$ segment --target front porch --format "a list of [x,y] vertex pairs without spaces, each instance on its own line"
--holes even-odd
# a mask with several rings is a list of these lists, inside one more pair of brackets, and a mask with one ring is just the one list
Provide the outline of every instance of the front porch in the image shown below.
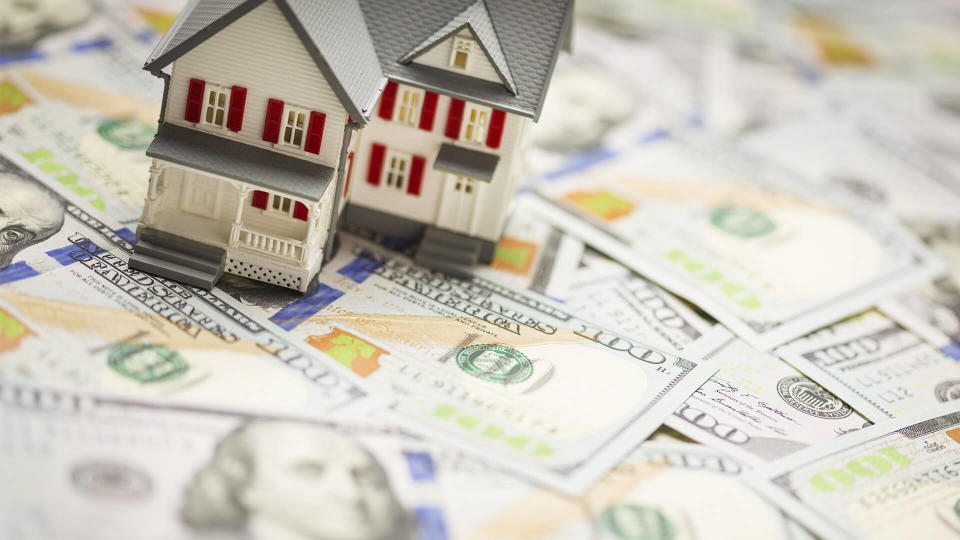
[[215,176],[187,168],[156,161],[151,170],[150,189],[139,225],[226,251],[225,271],[304,291],[310,279],[319,267],[328,233],[331,207],[330,196],[312,200],[230,179]]

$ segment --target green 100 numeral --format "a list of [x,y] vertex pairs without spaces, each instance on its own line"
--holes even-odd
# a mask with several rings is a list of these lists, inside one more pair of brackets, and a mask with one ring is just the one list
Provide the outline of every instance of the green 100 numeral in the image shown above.
[[854,484],[858,478],[875,478],[888,473],[896,466],[905,466],[911,463],[912,459],[900,453],[894,445],[879,449],[876,453],[857,457],[851,460],[843,468],[830,468],[814,475],[810,479],[810,484],[817,490],[823,492],[836,492],[847,488]]

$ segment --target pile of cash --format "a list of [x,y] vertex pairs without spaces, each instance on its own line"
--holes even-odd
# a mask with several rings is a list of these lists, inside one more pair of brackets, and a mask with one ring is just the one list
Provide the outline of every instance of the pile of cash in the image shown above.
[[567,538],[677,539],[714,538],[947,538],[960,536],[960,11],[955,1],[879,2],[708,0],[577,0],[572,51],[560,57],[540,123],[532,130],[527,181],[518,194],[493,263],[465,281],[421,268],[391,239],[344,231],[336,254],[305,294],[228,274],[209,292],[127,268],[152,164],[144,153],[156,130],[162,84],[140,66],[183,5],[183,0],[0,0],[0,538],[486,539]]

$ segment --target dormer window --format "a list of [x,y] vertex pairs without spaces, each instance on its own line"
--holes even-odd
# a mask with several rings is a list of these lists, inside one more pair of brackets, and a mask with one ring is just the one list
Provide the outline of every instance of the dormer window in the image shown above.
[[466,38],[454,37],[450,60],[450,66],[466,70],[468,63],[469,57],[474,47],[474,40]]

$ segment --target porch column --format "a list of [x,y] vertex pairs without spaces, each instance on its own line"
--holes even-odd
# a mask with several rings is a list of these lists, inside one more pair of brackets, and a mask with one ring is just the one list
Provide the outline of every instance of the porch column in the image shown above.
[[141,223],[148,227],[153,225],[155,221],[156,208],[162,195],[165,190],[165,183],[164,173],[167,167],[167,164],[162,164],[155,159],[152,159],[150,167],[150,174],[148,186],[148,191],[141,219]]
[[231,230],[229,245],[235,249],[238,245],[241,222],[242,212],[251,191],[252,191],[249,185],[239,185],[240,195],[238,205],[236,209],[235,216]]
[[322,205],[320,201],[317,201],[308,207],[309,211],[307,230],[307,234],[304,243],[305,248],[302,253],[301,264],[306,264],[313,253],[318,246],[319,241],[318,234],[318,225],[321,215]]

